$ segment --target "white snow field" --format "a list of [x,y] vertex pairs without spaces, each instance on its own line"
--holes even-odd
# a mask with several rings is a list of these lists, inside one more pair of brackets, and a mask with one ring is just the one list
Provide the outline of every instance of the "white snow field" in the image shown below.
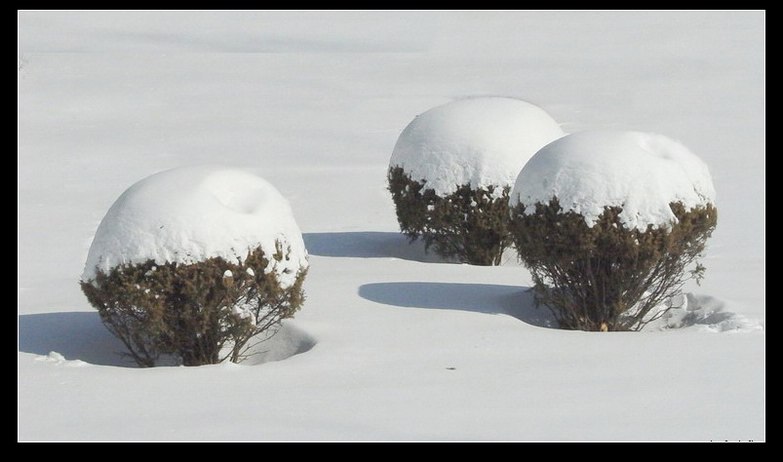
[[[764,11],[702,12],[481,12],[288,12],[25,12],[19,12],[18,285],[18,439],[23,440],[418,440],[630,440],[765,441],[765,38]],[[504,96],[528,101],[544,109],[567,131],[611,129],[659,133],[683,143],[706,163],[714,181],[719,219],[705,257],[706,277],[701,286],[688,285],[676,311],[657,328],[637,333],[591,333],[553,329],[547,313],[532,306],[529,275],[510,253],[502,267],[480,267],[442,262],[400,235],[385,178],[391,153],[403,127],[427,109],[468,96]],[[77,285],[100,220],[123,191],[142,178],[170,168],[216,162],[263,177],[288,200],[310,256],[305,305],[252,363],[140,369],[118,354],[122,346],[105,329]]]

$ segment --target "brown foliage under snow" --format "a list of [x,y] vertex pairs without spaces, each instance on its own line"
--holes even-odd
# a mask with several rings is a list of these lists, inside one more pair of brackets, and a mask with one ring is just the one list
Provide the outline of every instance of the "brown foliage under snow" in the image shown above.
[[433,189],[425,189],[425,184],[415,181],[400,167],[391,167],[388,173],[388,188],[395,204],[397,217],[402,232],[412,240],[422,238],[428,250],[432,246],[437,254],[450,258],[455,258],[461,262],[477,265],[499,265],[503,251],[510,245],[511,239],[508,230],[510,220],[508,210],[509,187],[493,187],[473,189],[468,185],[462,185],[453,193],[445,197],[437,196]]
[[[300,270],[293,285],[285,289],[281,287],[275,273],[264,274],[269,258],[258,248],[251,252],[241,264],[215,258],[192,264],[169,263],[160,265],[151,260],[144,263],[118,266],[106,273],[98,271],[94,281],[81,281],[81,287],[89,301],[99,312],[104,325],[125,344],[130,356],[142,367],[152,367],[162,355],[174,355],[185,365],[215,364],[224,361],[240,362],[245,357],[253,339],[261,341],[271,336],[278,329],[281,319],[292,317],[305,300],[302,286],[307,270]],[[280,245],[272,257],[278,261],[286,257]],[[231,272],[231,277],[224,277],[227,270]]]
[[525,205],[520,203],[512,209],[511,232],[519,257],[532,274],[537,300],[551,309],[563,328],[593,331],[606,330],[612,331],[639,330],[647,323],[663,314],[666,310],[647,316],[653,308],[667,302],[674,295],[680,292],[685,281],[693,277],[700,281],[705,269],[698,261],[717,222],[717,211],[712,205],[687,210],[679,203],[669,204],[678,221],[669,228],[626,229],[619,220],[620,207],[606,207],[594,226],[588,227],[581,215],[574,212],[564,212],[555,197],[549,204],[535,203],[535,213],[524,215]]

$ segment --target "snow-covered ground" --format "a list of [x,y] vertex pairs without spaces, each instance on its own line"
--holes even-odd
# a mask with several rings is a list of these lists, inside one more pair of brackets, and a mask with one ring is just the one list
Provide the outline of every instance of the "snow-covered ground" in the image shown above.
[[[18,386],[20,440],[765,440],[765,272],[764,268],[765,14],[758,12],[274,12],[22,12],[19,16],[19,137]],[[400,236],[385,181],[390,155],[400,132],[418,113],[460,97],[495,94],[523,99],[544,108],[567,132],[605,128],[661,133],[681,142],[707,163],[717,191],[718,223],[704,261],[708,273],[701,286],[687,286],[687,310],[666,321],[679,328],[638,333],[585,333],[551,329],[547,313],[532,307],[529,276],[510,252],[503,267],[477,267],[440,262]],[[243,168],[268,180],[289,200],[310,255],[305,305],[253,364],[137,369],[114,353],[121,350],[77,287],[97,225],[117,197],[133,183],[155,172],[184,165],[216,162]]]

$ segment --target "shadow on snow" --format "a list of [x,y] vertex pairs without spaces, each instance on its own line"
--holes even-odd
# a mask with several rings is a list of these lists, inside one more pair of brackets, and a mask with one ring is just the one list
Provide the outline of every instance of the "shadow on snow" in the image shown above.
[[[67,360],[79,360],[95,365],[99,365],[136,368],[137,364],[128,356],[122,353],[127,350],[121,341],[113,336],[102,323],[97,312],[56,312],[19,315],[19,351],[44,356],[56,351]],[[313,348],[317,342],[311,335],[285,321],[278,331],[272,336],[258,343],[247,352],[252,354],[241,364],[256,365],[272,361],[277,361],[306,352]]]
[[424,282],[392,282],[388,283],[373,283],[360,286],[358,292],[361,297],[371,301],[404,308],[420,308],[442,310],[458,310],[489,314],[505,314],[537,327],[557,328],[557,323],[546,308],[535,306],[533,293],[525,287],[504,285],[460,283]]
[[448,263],[452,261],[436,254],[432,251],[426,253],[424,243],[420,240],[410,242],[406,236],[400,233],[392,232],[363,232],[339,232],[303,233],[304,242],[309,254],[318,256],[335,257],[374,258],[396,258],[421,262],[442,263]]
[[124,345],[108,331],[101,321],[97,312],[55,312],[51,313],[29,314],[19,315],[19,348],[22,352],[45,355],[53,351],[60,353],[68,360],[79,360],[98,365],[137,367],[132,359],[121,354],[125,349]]

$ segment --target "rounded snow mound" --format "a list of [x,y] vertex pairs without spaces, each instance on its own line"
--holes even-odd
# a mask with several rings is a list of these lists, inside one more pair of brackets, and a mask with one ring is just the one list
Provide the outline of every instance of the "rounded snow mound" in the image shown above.
[[510,198],[510,205],[514,206],[521,202],[526,206],[525,213],[534,213],[536,203],[547,203],[556,196],[562,209],[583,215],[588,226],[592,226],[607,206],[622,206],[620,218],[627,228],[645,230],[647,226],[666,227],[677,220],[670,207],[671,202],[680,202],[688,209],[715,203],[715,190],[707,165],[680,143],[662,135],[631,131],[596,130],[570,134],[545,146],[532,157],[519,174]]
[[[208,165],[176,168],[152,175],[132,185],[114,203],[100,224],[90,248],[82,280],[87,281],[94,279],[97,271],[107,272],[118,265],[142,263],[151,259],[160,264],[171,262],[189,264],[215,257],[241,262],[251,250],[260,247],[270,260],[269,267],[261,270],[268,272],[275,271],[283,287],[289,287],[294,281],[299,270],[307,267],[307,254],[302,237],[287,200],[269,183],[256,175],[240,170]],[[290,249],[288,257],[278,261],[271,257],[276,251],[276,243],[281,244],[284,251]]]
[[469,184],[474,189],[491,185],[500,186],[511,186],[528,159],[544,145],[564,135],[562,129],[543,109],[522,100],[502,97],[475,97],[456,101],[435,107],[416,117],[401,133],[394,148],[390,163],[391,167],[400,166],[415,181],[426,182],[425,189],[433,189],[438,196],[445,196],[455,192],[460,185]]
[[724,301],[707,295],[699,295],[691,293],[681,293],[670,300],[672,307],[658,319],[646,325],[642,331],[649,332],[688,328],[695,328],[702,331],[720,333],[746,333],[765,329],[758,319],[749,318],[742,314],[729,311]]

